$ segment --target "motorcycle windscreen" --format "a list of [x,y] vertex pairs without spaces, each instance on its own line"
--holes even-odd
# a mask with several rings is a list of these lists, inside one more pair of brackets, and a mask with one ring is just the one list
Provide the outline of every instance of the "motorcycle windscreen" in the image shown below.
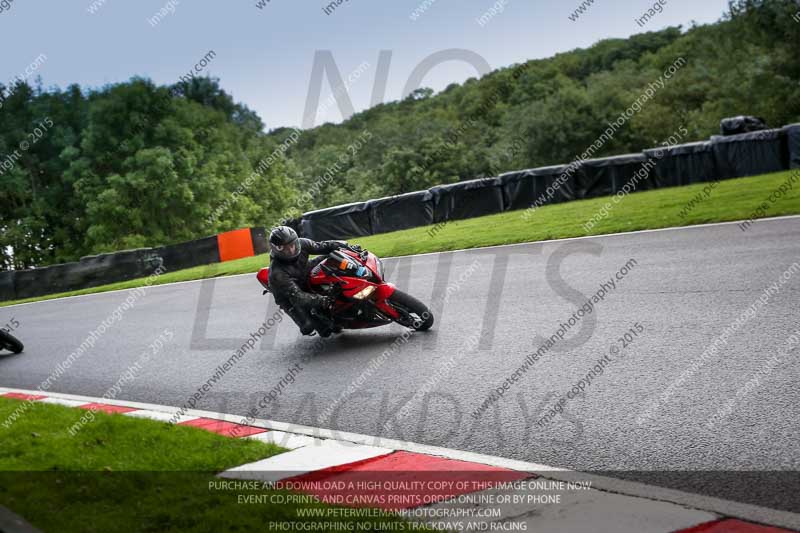
[[369,277],[370,273],[368,269],[347,255],[336,252],[333,252],[325,261],[325,265],[330,268],[347,276],[360,277]]

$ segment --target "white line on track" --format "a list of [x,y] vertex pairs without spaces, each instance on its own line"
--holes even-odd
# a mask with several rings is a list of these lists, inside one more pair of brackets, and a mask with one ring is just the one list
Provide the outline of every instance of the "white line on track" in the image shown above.
[[[596,239],[638,234],[722,226],[742,223],[744,220],[662,228],[650,229],[616,233],[584,236],[506,244],[471,248],[409,255],[384,257],[383,259],[398,259],[402,257],[419,257],[449,253],[468,252],[498,248],[505,248],[588,239]],[[29,305],[38,305],[64,301],[77,298],[94,297],[133,290],[138,287],[113,290],[89,294],[70,296],[39,301],[22,303],[0,307],[0,309]],[[227,279],[245,276],[254,276],[255,272],[192,280],[181,281],[147,286],[147,290],[205,281],[212,279]],[[800,214],[757,219],[756,222],[795,219],[800,218]]]
[[[601,490],[673,503],[759,523],[800,530],[800,514],[784,511],[707,496],[589,473],[580,473],[581,481],[592,481],[592,486]],[[260,419],[256,419],[249,425],[324,439],[334,439],[359,445],[380,446],[523,471],[535,472],[546,478],[574,482],[577,471],[500,457],[409,442]],[[726,222],[632,231],[628,232],[536,241],[420,254],[399,257],[418,257],[444,253],[467,252],[477,250],[532,245],[586,239],[610,238],[619,236],[733,225],[744,221]],[[0,387],[0,391],[17,391],[32,394],[41,394],[69,400],[100,401],[104,403],[160,411],[173,412],[178,408],[140,402],[100,399],[77,395],[36,391],[25,391]],[[186,414],[192,416],[222,419],[232,422],[238,422],[244,417],[189,409]],[[40,304],[127,291],[132,289],[120,289],[112,291],[18,304],[9,307]],[[799,219],[800,214],[759,219],[758,222]],[[205,281],[201,279],[149,286],[149,289]],[[254,275],[246,273],[220,277],[229,278]]]

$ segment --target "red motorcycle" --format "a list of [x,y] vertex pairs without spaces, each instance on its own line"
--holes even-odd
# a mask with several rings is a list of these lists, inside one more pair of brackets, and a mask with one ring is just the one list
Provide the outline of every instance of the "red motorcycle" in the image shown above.
[[[434,322],[434,318],[428,307],[411,296],[399,290],[392,284],[384,281],[384,268],[381,260],[373,254],[365,250],[358,252],[343,248],[333,252],[311,269],[308,283],[311,291],[321,295],[334,296],[336,301],[330,317],[335,325],[343,329],[361,329],[382,326],[394,322],[417,331],[424,331],[430,329]],[[258,272],[257,278],[265,289],[265,295],[269,290],[269,268],[265,267]]]

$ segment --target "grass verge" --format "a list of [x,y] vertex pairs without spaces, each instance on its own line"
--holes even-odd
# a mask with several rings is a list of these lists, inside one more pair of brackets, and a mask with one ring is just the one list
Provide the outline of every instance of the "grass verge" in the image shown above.
[[[795,186],[773,204],[767,198],[792,176],[796,176],[800,171],[795,170],[759,176],[720,181],[710,192],[708,198],[700,198],[707,183],[633,193],[615,203],[611,196],[544,206],[536,210],[526,219],[522,211],[515,211],[361,238],[353,240],[382,257],[407,255],[563,238],[748,219],[763,202],[770,204],[759,217],[800,214],[800,186]],[[255,272],[269,262],[266,255],[165,273],[154,284],[160,284]],[[81,290],[21,300],[0,302],[2,306],[144,286],[144,278]],[[612,205],[607,216],[595,224],[588,233],[583,225],[608,204]]]
[[[260,531],[276,529],[275,523],[296,523],[300,521],[317,521],[320,526],[312,531],[404,531],[407,523],[383,513],[376,517],[341,517],[325,512],[321,518],[298,517],[298,509],[320,508],[328,511],[334,507],[316,503],[271,503],[272,496],[298,497],[285,491],[265,490],[228,490],[220,486],[215,473],[238,465],[274,455],[285,451],[276,446],[248,439],[233,439],[191,427],[171,425],[155,421],[96,412],[94,421],[87,424],[72,438],[67,431],[87,411],[54,405],[35,403],[9,428],[0,425],[0,503],[45,532],[81,532]],[[22,402],[0,397],[0,421],[4,421]],[[257,503],[242,504],[242,498],[258,495]]]

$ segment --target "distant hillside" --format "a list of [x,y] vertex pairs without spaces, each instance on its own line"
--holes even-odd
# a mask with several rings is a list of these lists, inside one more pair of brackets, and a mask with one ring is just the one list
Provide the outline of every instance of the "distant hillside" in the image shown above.
[[596,155],[601,156],[632,152],[657,144],[685,125],[691,139],[705,139],[718,132],[721,117],[743,114],[760,115],[773,125],[800,121],[800,57],[793,43],[800,43],[800,26],[790,18],[799,8],[791,1],[745,1],[735,2],[730,11],[718,24],[690,28],[685,32],[678,28],[599,42],[592,47],[497,70],[479,80],[472,79],[461,85],[453,84],[437,95],[423,89],[403,101],[380,105],[356,115],[341,125],[327,124],[305,133],[289,153],[309,187],[364,129],[373,135],[344,171],[315,195],[314,205],[319,207],[426,188],[432,185],[492,175],[508,170],[568,162],[590,145],[652,84],[657,86],[663,72],[679,58],[685,58],[685,65],[634,115]]

